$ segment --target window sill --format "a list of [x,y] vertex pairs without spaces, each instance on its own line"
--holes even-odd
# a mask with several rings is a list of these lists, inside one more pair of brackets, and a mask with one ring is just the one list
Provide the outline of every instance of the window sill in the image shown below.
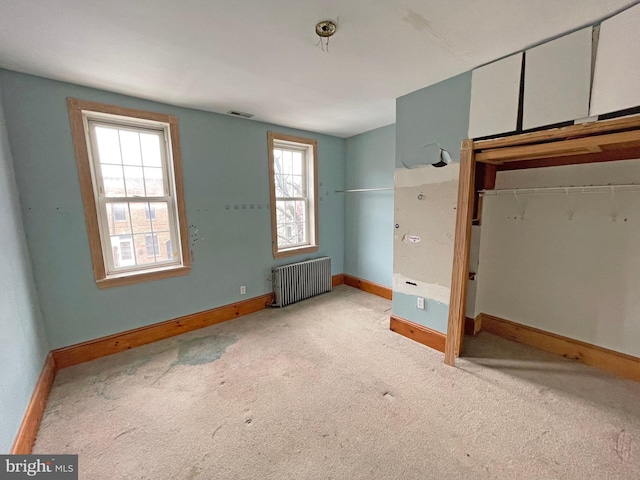
[[103,279],[97,279],[96,282],[98,288],[102,289],[130,285],[172,277],[188,275],[191,270],[190,266],[181,266],[173,266],[141,272],[134,272],[123,274],[116,274]]
[[316,245],[310,245],[312,246],[293,247],[295,248],[285,249],[273,252],[273,258],[282,258],[287,257],[309,253],[317,252],[319,247]]

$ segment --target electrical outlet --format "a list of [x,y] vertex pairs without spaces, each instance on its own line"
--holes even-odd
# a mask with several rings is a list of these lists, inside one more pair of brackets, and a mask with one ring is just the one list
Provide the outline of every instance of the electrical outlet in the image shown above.
[[246,294],[246,288],[245,286],[241,286],[240,289],[240,294],[242,295]]
[[417,300],[417,305],[416,305],[418,309],[425,309],[425,299],[421,297],[418,297]]

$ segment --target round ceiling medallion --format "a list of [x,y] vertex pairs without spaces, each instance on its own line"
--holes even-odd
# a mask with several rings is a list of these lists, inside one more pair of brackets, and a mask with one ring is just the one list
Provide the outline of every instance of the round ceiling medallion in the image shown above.
[[329,37],[336,33],[337,27],[333,21],[327,20],[317,23],[315,30],[317,35],[321,37]]

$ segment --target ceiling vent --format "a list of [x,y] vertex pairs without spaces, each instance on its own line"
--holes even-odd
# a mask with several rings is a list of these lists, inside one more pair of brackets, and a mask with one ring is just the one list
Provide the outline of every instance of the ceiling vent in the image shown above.
[[254,114],[244,112],[233,110],[229,110],[227,113],[227,114],[239,117],[246,118],[250,118],[254,117]]

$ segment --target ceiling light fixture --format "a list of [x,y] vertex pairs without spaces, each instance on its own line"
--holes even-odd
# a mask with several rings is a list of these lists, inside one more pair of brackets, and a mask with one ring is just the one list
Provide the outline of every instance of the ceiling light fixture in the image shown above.
[[325,46],[328,53],[329,51],[329,41],[330,37],[336,33],[337,29],[337,24],[330,20],[325,20],[318,23],[315,28],[315,33],[320,37],[318,42],[315,46],[320,45],[322,50],[325,51]]

